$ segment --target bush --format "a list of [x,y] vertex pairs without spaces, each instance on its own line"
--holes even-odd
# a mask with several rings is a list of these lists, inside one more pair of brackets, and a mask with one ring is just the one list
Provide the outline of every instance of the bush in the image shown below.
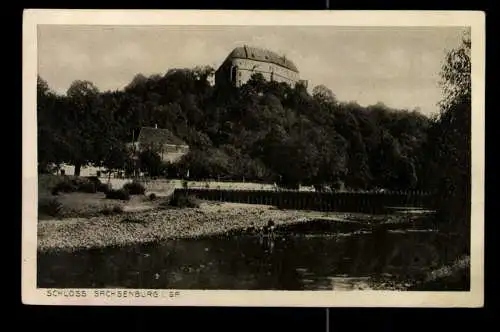
[[[99,176],[87,176],[89,177],[85,177],[86,182],[83,183],[85,184],[80,185],[80,189],[79,191],[96,193],[94,192],[101,192],[105,193],[111,188],[110,184],[106,183],[102,183],[98,177]],[[88,189],[91,191],[86,190],[85,185],[87,188],[91,188],[89,184],[89,183],[94,185],[96,191],[92,191],[92,189]]]
[[79,187],[85,184],[90,183],[90,180],[86,178],[82,177],[75,177],[70,180],[70,181],[77,190],[79,189]]
[[112,210],[115,213],[119,213],[123,212],[123,207],[119,205],[117,205],[113,207]]
[[110,184],[104,183],[100,183],[97,187],[97,192],[101,192],[106,193],[110,190],[112,189]]
[[192,195],[173,195],[175,196],[171,199],[170,204],[172,206],[178,207],[197,208],[199,207],[199,203],[198,198]]
[[52,194],[55,195],[56,195],[61,192],[67,193],[76,191],[78,189],[76,185],[72,182],[70,181],[64,180],[56,184],[52,190]]
[[38,213],[41,215],[45,215],[55,217],[60,215],[62,207],[62,203],[60,202],[55,198],[41,198],[38,203]]
[[86,177],[78,178],[79,177],[71,179],[67,178],[59,182],[53,187],[52,192],[53,195],[57,195],[61,192],[68,193],[74,192],[95,193],[97,192],[99,187],[102,185],[100,180],[94,177]]
[[96,193],[97,191],[96,185],[95,184],[91,182],[86,182],[88,183],[81,183],[78,188],[79,193],[80,192],[89,193]]
[[102,183],[98,177],[96,176],[87,176],[86,179],[90,182],[94,183],[96,186],[97,188],[98,186],[98,185]]
[[128,191],[126,189],[122,189],[114,190],[116,189],[111,189],[106,192],[106,199],[111,199],[128,200],[130,199],[130,195]]
[[123,186],[124,189],[128,191],[130,195],[144,195],[145,191],[145,188],[141,183],[137,182],[133,181],[135,182],[127,183]]

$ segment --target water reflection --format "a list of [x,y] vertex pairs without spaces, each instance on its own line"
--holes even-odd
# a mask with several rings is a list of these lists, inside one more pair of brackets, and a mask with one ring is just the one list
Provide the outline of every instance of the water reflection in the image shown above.
[[214,237],[205,239],[168,241],[160,244],[139,245],[127,247],[84,251],[76,253],[43,254],[38,256],[38,287],[77,288],[101,288],[105,287],[136,288],[213,289],[282,290],[355,289],[367,289],[372,284],[394,279],[420,279],[431,269],[453,260],[458,254],[447,237],[436,232],[393,232],[383,231],[366,234],[360,233],[304,232],[299,234],[287,231],[273,234],[242,234],[229,237]]

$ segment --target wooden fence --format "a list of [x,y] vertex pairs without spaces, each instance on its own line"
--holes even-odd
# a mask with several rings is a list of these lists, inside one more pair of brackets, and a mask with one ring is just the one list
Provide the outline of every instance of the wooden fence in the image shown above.
[[390,207],[403,207],[432,208],[433,198],[432,194],[421,192],[343,192],[331,193],[287,191],[243,190],[230,190],[189,188],[187,189],[176,189],[173,195],[192,195],[201,199],[213,201],[271,205],[286,209],[350,212],[383,213]]

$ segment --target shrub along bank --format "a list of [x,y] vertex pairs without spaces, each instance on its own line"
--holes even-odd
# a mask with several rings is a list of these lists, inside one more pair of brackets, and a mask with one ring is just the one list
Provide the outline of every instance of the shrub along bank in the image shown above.
[[109,185],[101,182],[97,177],[90,177],[62,176],[42,174],[38,178],[38,191],[39,195],[51,193],[53,195],[57,195],[60,193],[64,193],[79,192],[88,193],[105,192],[110,189]]
[[123,212],[125,204],[121,201],[107,201],[102,193],[93,194],[85,193],[68,193],[55,196],[45,195],[39,197],[38,204],[38,217],[40,220],[51,219],[61,219],[79,217],[83,218],[104,215],[109,215]]
[[90,217],[98,215],[109,215],[123,212],[124,202],[129,201],[132,195],[144,195],[145,189],[143,185],[139,183],[130,183],[127,187],[117,190],[112,189],[108,184],[103,183],[96,177],[78,177],[70,176],[40,175],[38,186],[38,213],[40,219],[55,218],[86,217]]

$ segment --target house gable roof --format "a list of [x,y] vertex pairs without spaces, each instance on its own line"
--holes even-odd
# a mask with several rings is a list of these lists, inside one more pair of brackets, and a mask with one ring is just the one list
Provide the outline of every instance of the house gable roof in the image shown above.
[[161,144],[182,145],[188,145],[184,141],[173,134],[170,130],[166,129],[147,127],[142,127],[138,136],[137,141],[141,144],[149,145],[150,144]]

